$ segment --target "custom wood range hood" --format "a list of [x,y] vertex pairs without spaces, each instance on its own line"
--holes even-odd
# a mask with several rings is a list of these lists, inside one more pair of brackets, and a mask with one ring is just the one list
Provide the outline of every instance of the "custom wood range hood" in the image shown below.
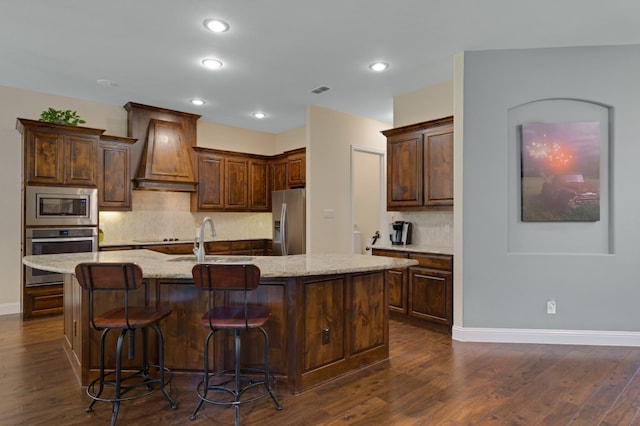
[[128,113],[128,136],[136,138],[143,143],[132,156],[132,168],[137,164],[137,170],[132,170],[134,189],[176,191],[195,192],[197,187],[197,183],[192,166],[193,146],[196,146],[196,122],[201,116],[129,102],[124,107]]

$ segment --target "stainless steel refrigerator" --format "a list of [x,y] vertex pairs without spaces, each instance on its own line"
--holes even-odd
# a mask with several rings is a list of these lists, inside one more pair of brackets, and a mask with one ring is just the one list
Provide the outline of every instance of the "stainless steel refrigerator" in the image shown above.
[[306,206],[305,193],[305,189],[290,189],[288,190],[273,191],[272,196],[273,230],[273,235],[272,254],[276,256],[299,254],[304,254],[306,251],[306,217],[305,212]]

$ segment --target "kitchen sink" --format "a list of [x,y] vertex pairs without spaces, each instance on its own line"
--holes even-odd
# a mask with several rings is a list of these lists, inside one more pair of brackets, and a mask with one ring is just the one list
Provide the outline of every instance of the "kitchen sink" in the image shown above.
[[[247,263],[251,262],[256,259],[254,257],[240,256],[205,256],[204,263]],[[178,262],[196,262],[196,255],[188,255],[186,256],[179,256],[169,259],[169,261]]]

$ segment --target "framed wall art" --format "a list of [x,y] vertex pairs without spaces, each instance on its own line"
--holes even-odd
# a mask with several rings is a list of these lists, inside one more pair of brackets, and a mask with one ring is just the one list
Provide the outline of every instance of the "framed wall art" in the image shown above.
[[522,123],[521,130],[521,219],[524,222],[594,222],[600,220],[600,122],[579,122],[539,123]]

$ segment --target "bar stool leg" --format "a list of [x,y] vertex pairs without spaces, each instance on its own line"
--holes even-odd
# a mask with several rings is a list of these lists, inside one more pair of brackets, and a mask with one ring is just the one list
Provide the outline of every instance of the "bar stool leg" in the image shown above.
[[215,330],[209,332],[205,340],[204,353],[204,375],[202,384],[203,388],[203,394],[199,396],[199,400],[197,404],[190,417],[190,420],[194,420],[197,413],[203,404],[204,400],[207,396],[209,387],[209,349],[210,341],[214,334],[215,334]]
[[235,378],[234,407],[235,411],[234,422],[234,426],[239,426],[240,399],[240,354],[241,350],[240,329],[234,329],[235,353]]
[[269,367],[269,338],[266,330],[262,327],[257,328],[262,332],[264,339],[264,383],[267,390],[269,394],[276,406],[276,410],[282,410],[282,407],[273,390],[271,386]]
[[[154,323],[151,326],[155,331],[157,335],[158,343],[159,374],[160,384],[161,389],[165,397],[171,405],[172,410],[177,408],[177,403],[173,399],[167,390],[165,386],[164,356],[164,341],[162,332],[160,330],[158,325]],[[146,362],[147,372],[148,370],[148,362]]]
[[[99,390],[95,395],[98,399],[102,393],[104,389],[104,343],[106,339],[106,335],[110,330],[109,328],[105,328],[101,334],[99,349],[99,354],[100,358],[99,365]],[[92,412],[92,408],[95,403],[98,400],[93,398],[85,411],[88,412]],[[87,388],[87,394],[89,394],[89,388]]]

